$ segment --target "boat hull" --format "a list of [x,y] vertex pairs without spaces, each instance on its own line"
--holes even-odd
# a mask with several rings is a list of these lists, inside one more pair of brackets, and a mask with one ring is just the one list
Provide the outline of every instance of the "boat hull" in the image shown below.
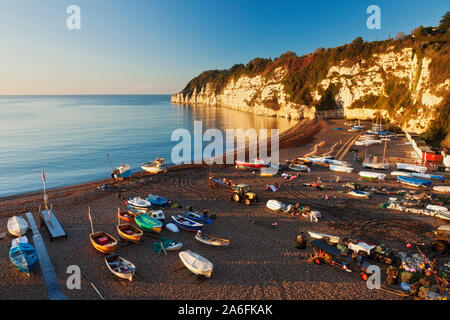
[[207,235],[203,234],[200,232],[199,232],[195,235],[195,239],[207,245],[215,246],[220,247],[225,247],[229,245],[230,241],[231,240],[225,239],[223,239]]
[[10,260],[16,268],[30,276],[31,273],[38,259],[38,256],[35,248],[31,244],[25,243],[19,243],[16,245],[11,247],[9,254]]
[[[129,241],[135,243],[139,243],[143,235],[143,231],[136,227],[131,224],[123,224],[117,226],[117,230],[120,237],[126,241]],[[127,233],[127,229],[133,231],[133,233]]]
[[[96,250],[102,253],[112,253],[116,250],[117,246],[117,240],[113,237],[105,232],[98,232],[89,235],[91,243]],[[108,244],[102,245],[97,242],[96,239],[103,236],[107,238],[108,238],[109,242]]]
[[431,181],[417,178],[407,177],[402,176],[398,176],[397,179],[397,181],[403,184],[408,185],[415,187],[428,187],[431,185]]
[[145,214],[138,215],[140,216],[135,217],[135,223],[141,228],[145,231],[152,232],[160,233],[163,225],[162,222]]
[[175,225],[179,228],[185,231],[192,232],[197,232],[202,230],[203,224],[200,223],[181,216],[172,216]]

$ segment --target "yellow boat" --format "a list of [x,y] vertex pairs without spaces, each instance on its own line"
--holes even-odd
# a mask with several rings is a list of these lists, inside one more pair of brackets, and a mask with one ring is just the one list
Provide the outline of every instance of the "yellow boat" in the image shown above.
[[89,235],[91,242],[95,249],[103,253],[113,253],[117,247],[117,240],[106,232],[100,231],[101,232],[96,232]]
[[132,224],[128,223],[124,224],[117,225],[117,230],[121,238],[125,240],[126,241],[130,241],[135,243],[139,243],[143,235],[143,231],[137,227]]

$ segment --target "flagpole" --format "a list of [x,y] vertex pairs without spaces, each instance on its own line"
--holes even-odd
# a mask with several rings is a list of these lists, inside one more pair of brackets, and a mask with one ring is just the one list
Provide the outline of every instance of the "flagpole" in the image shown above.
[[43,184],[44,192],[44,197],[43,195],[45,209],[48,210],[47,202],[48,198],[47,194],[46,193],[46,188],[45,179],[46,181],[45,176],[44,170],[43,168],[42,175]]

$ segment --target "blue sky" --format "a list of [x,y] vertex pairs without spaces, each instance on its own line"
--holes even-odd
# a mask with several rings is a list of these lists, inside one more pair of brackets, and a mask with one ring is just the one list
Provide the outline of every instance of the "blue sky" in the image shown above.
[[[414,27],[437,25],[442,15],[449,9],[448,0],[418,1],[414,0],[390,1],[333,1],[199,0],[173,0],[169,1],[137,0],[0,0],[0,94],[97,94],[172,93],[180,91],[190,79],[204,70],[228,68],[237,63],[246,63],[255,57],[276,57],[288,50],[294,51],[299,55],[314,51],[318,47],[333,47],[350,42],[357,36],[361,36],[366,40],[381,40],[402,31],[408,34]],[[69,30],[66,26],[66,8],[73,3],[81,8],[81,30]],[[381,7],[381,30],[369,30],[366,26],[367,15],[366,10],[371,3]]]

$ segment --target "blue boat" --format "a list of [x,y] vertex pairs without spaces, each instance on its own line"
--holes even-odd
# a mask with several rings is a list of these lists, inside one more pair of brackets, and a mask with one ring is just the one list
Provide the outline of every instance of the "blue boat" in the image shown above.
[[205,224],[212,224],[212,220],[210,219],[208,219],[208,213],[206,212],[202,215],[198,213],[191,210],[184,213],[183,216],[191,220]]
[[426,180],[412,177],[402,176],[397,176],[397,181],[404,184],[410,185],[416,187],[428,187],[430,186],[432,182],[430,180]]
[[201,231],[203,226],[203,224],[198,222],[196,222],[180,215],[175,215],[177,216],[172,216],[173,222],[174,220],[175,225],[183,230],[193,232]]
[[20,270],[24,272],[28,275],[30,275],[38,259],[38,255],[36,250],[31,244],[27,243],[19,243],[16,245],[12,246],[9,252],[9,256],[12,263]]
[[111,174],[111,177],[117,179],[121,179],[128,178],[132,175],[132,171],[129,165],[126,165],[122,164],[121,166],[114,169]]
[[164,197],[153,194],[149,194],[146,199],[148,201],[153,205],[160,206],[160,207],[168,205],[171,203],[169,200]]

